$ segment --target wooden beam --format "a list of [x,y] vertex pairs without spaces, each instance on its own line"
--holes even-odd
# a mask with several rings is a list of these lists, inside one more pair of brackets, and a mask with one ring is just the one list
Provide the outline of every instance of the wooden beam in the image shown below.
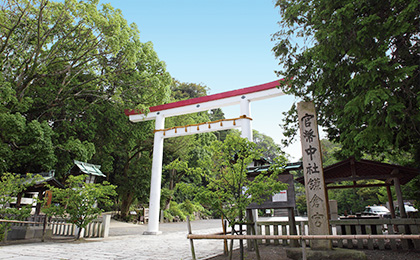
[[283,239],[302,240],[300,239],[317,240],[323,240],[328,239],[326,240],[345,239],[420,239],[420,235],[407,235],[403,234],[399,235],[400,234],[394,235],[222,235],[208,234],[204,235],[194,234],[190,234],[186,237],[189,239],[266,239],[270,240]]
[[355,188],[372,187],[377,187],[390,186],[390,184],[383,183],[385,184],[363,184],[351,185],[333,186],[327,186],[327,189],[338,189]]
[[384,180],[397,177],[398,175],[396,176],[389,174],[385,175],[369,175],[350,177],[351,176],[346,177],[330,178],[327,179],[328,183],[346,181],[351,181],[370,180]]

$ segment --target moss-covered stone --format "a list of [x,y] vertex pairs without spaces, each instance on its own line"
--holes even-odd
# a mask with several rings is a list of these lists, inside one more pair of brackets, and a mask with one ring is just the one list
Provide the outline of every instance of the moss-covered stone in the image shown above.
[[[364,252],[358,251],[357,250],[343,249],[336,248],[331,250],[318,250],[306,249],[307,260],[340,260],[344,259],[349,260],[366,260],[367,258]],[[298,260],[302,259],[302,248],[286,248],[287,257],[291,259]]]

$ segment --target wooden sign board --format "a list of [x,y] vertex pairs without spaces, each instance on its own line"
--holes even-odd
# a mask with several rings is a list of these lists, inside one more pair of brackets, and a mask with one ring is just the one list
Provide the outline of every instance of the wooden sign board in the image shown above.
[[292,208],[296,206],[295,197],[295,193],[293,179],[293,174],[279,174],[278,179],[281,182],[288,184],[288,189],[269,197],[266,201],[261,204],[253,203],[248,206],[247,209],[273,209],[288,208]]

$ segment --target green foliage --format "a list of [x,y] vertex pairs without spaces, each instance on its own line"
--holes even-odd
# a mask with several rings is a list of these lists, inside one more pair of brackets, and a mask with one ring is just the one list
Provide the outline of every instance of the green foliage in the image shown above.
[[[168,101],[171,79],[170,75],[166,72],[164,62],[160,61],[151,43],[140,43],[139,32],[135,24],[129,25],[122,15],[120,10],[112,8],[109,4],[99,5],[99,1],[81,1],[69,0],[56,2],[43,0],[21,1],[6,0],[0,7],[0,38],[0,85],[0,154],[0,171],[29,172],[37,172],[55,169],[58,177],[63,177],[72,165],[74,159],[85,161],[91,160],[99,164],[103,162],[107,172],[122,173],[125,166],[130,172],[134,155],[147,151],[144,146],[132,140],[145,128],[130,125],[122,109],[127,108],[143,109]],[[118,148],[124,143],[125,154]],[[123,136],[131,130],[136,133]]]
[[86,227],[89,223],[98,217],[103,211],[102,209],[97,207],[97,203],[106,206],[112,204],[111,197],[116,195],[115,189],[116,185],[110,185],[107,181],[102,184],[92,183],[85,183],[87,176],[85,175],[74,176],[70,175],[67,180],[65,189],[62,189],[54,187],[49,187],[52,192],[52,203],[49,207],[45,207],[43,210],[47,215],[54,216],[58,216],[64,218],[68,218],[70,222],[74,224],[79,228],[79,232],[77,236],[79,240],[81,229]]
[[307,208],[306,195],[304,194],[300,194],[296,196],[296,207],[298,212],[302,215],[307,214]]
[[0,142],[0,156],[3,160],[0,160],[0,172],[12,171],[21,173],[47,171],[52,169],[57,160],[54,154],[53,138],[54,134],[52,130],[46,122],[41,122],[34,120],[28,123],[24,116],[19,113],[6,113],[0,113],[0,140],[4,142]]
[[174,217],[178,217],[179,219],[183,221],[186,220],[186,214],[185,216],[183,209],[182,211],[180,207],[175,201],[171,201],[170,204],[169,208],[170,209],[166,210],[166,215],[164,211],[164,213],[165,219],[166,217],[169,221],[173,221]]
[[336,155],[341,151],[341,145],[337,144],[336,144],[325,139],[321,139],[323,140],[320,140],[322,153],[323,166],[325,167],[336,163],[340,161],[336,159]]
[[177,202],[173,201],[171,201],[168,209],[164,210],[164,217],[167,221],[171,222],[175,220],[175,219],[183,221],[185,221],[187,216],[189,216],[190,220],[194,220],[196,215],[198,215],[202,217],[205,216],[209,215],[209,213],[201,204],[197,202],[193,202],[187,199],[183,202],[178,204]]
[[[361,157],[365,153],[377,155],[387,152],[401,157],[409,152],[411,160],[406,164],[420,166],[420,97],[419,36],[420,6],[417,0],[400,1],[388,0],[379,2],[346,0],[342,1],[324,0],[320,1],[292,0],[278,0],[275,5],[280,8],[281,19],[280,23],[281,29],[272,39],[277,42],[273,50],[284,68],[278,74],[289,79],[282,88],[287,92],[305,100],[309,99],[314,101],[318,112],[318,123],[328,131],[328,139],[342,145],[341,158],[351,156]],[[295,106],[287,115],[285,122],[286,135],[291,138],[297,133]]]
[[[0,219],[13,220],[25,220],[30,214],[32,205],[26,205],[19,208],[13,207],[12,209],[9,204],[16,203],[17,198],[18,194],[23,191],[29,186],[30,186],[36,181],[38,177],[33,178],[32,174],[28,174],[24,177],[15,174],[9,173],[3,173],[0,178]],[[11,224],[7,223],[0,223],[0,241],[2,241],[6,232],[7,232]]]
[[[170,202],[173,200],[180,203],[187,199],[194,200],[195,194],[185,189],[189,184],[201,185],[203,181],[201,171],[199,167],[199,161],[206,158],[210,158],[211,154],[209,146],[216,138],[215,134],[211,133],[204,133],[202,134],[165,139],[163,165],[163,195],[161,199],[163,209],[170,209]],[[171,98],[176,101],[194,98],[206,95],[208,90],[206,86],[200,84],[188,83],[184,83],[174,80],[171,86]],[[201,112],[169,118],[165,120],[166,127],[177,127],[196,124],[210,121],[210,114],[206,112]]]
[[147,204],[150,175],[153,127],[151,122],[131,124],[124,112],[125,108],[143,109],[169,101],[171,78],[163,61],[159,60],[151,42],[141,43],[137,25],[127,23],[120,11],[107,4],[101,5],[98,1],[82,0],[48,1],[44,0],[18,1],[6,0],[0,7],[0,79],[0,164],[0,172],[12,171],[22,173],[47,171],[55,168],[57,178],[62,179],[72,166],[74,159],[100,164],[109,181],[117,185],[122,212],[127,213],[130,205],[135,199]]
[[262,153],[264,158],[270,161],[272,161],[282,153],[279,145],[275,143],[273,139],[271,137],[257,131],[258,130],[253,130],[253,142],[257,144],[257,149],[261,150]]
[[[207,187],[203,188],[199,194],[200,201],[214,210],[217,211],[229,221],[230,225],[244,221],[246,207],[252,202],[262,203],[268,195],[271,195],[281,190],[284,190],[286,185],[277,181],[276,174],[268,175],[259,175],[253,180],[247,179],[247,167],[255,159],[259,159],[262,155],[256,148],[256,144],[251,142],[246,139],[230,134],[223,143],[219,141],[213,142],[212,147],[213,154],[212,159],[202,163],[211,172],[205,175],[208,182]],[[281,161],[285,163],[285,159]]]

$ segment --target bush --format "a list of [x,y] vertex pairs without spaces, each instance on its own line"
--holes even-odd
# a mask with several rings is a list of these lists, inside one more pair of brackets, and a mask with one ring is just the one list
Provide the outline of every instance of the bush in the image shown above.
[[210,214],[202,205],[197,202],[192,202],[189,200],[185,200],[184,202],[179,204],[174,201],[170,201],[170,205],[168,210],[164,210],[164,217],[167,221],[172,222],[176,218],[180,220],[185,221],[187,216],[189,216],[191,220],[194,220],[196,215],[207,216]]

